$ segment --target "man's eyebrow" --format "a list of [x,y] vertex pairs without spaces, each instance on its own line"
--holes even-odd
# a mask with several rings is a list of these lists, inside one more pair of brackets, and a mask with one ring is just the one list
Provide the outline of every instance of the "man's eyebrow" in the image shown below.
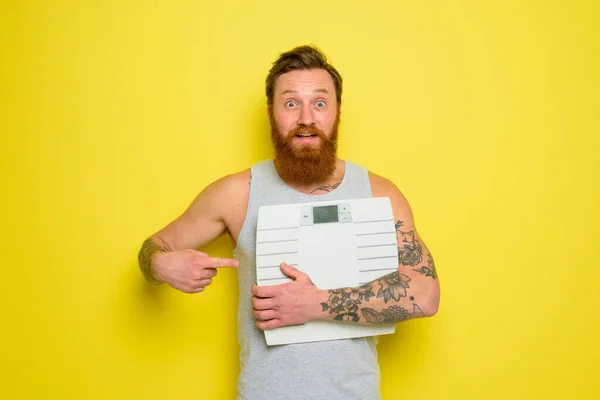
[[[288,89],[281,92],[281,95],[283,95],[291,93],[297,93],[297,91],[295,90]],[[315,92],[319,92],[329,94],[328,90],[324,88],[319,88],[312,91]]]

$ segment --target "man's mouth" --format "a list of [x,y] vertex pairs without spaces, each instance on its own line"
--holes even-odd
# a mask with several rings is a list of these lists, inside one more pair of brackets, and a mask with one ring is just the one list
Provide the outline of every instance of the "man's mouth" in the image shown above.
[[294,136],[299,137],[314,137],[319,135],[316,134],[308,133],[306,134],[297,134]]

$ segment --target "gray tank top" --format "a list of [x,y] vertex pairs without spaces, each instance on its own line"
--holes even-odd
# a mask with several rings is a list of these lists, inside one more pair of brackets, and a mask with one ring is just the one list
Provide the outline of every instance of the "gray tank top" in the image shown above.
[[251,286],[256,283],[255,245],[258,210],[260,206],[330,200],[337,200],[372,197],[367,170],[347,161],[344,179],[335,190],[322,195],[306,195],[293,189],[283,182],[277,173],[272,160],[265,160],[251,167],[251,187],[247,212],[233,256],[241,263],[238,269],[239,293],[238,318],[238,337],[240,345],[240,373],[237,384],[238,400],[251,400],[284,399],[289,400],[380,399],[380,374],[377,360],[376,337],[327,341],[274,346],[267,346],[263,332],[256,328],[251,303]]

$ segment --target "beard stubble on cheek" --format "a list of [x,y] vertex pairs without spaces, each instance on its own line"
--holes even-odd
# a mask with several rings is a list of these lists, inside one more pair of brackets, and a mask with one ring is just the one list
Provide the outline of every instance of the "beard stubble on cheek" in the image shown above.
[[[300,126],[291,131],[285,138],[278,129],[272,115],[270,119],[271,129],[271,138],[274,146],[275,154],[274,164],[279,175],[284,181],[305,184],[318,184],[323,183],[334,173],[337,149],[339,113],[329,137],[322,131],[313,126]],[[294,146],[294,139],[297,133],[317,134],[320,138],[318,146],[306,145]]]

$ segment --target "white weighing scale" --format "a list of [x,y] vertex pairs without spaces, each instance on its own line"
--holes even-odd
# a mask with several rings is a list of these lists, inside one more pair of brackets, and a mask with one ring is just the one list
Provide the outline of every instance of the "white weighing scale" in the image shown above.
[[[292,281],[281,272],[280,265],[283,261],[307,274],[319,289],[334,289],[344,287],[356,287],[397,270],[398,266],[398,256],[396,232],[390,200],[386,197],[303,203],[260,207],[258,215],[256,251],[257,285],[261,286],[276,285]],[[267,344],[272,345],[353,338],[394,333],[396,324],[380,325],[360,325],[349,322],[321,321],[311,321],[306,324],[282,327],[264,332]]]

